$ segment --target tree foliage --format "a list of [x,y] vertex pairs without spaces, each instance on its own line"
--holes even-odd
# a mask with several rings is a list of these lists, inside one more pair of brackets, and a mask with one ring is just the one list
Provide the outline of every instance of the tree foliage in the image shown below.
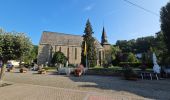
[[30,52],[32,48],[32,43],[28,37],[23,33],[13,32],[6,32],[2,30],[0,32],[0,57],[2,58],[3,62],[7,62],[9,60],[18,60],[25,56],[26,54],[27,56]]
[[125,60],[127,57],[127,53],[131,52],[135,54],[142,54],[142,57],[141,62],[146,63],[149,65],[152,65],[152,56],[151,56],[153,52],[155,52],[157,56],[158,62],[160,64],[168,64],[170,60],[169,61],[170,57],[168,55],[168,51],[164,41],[164,36],[162,32],[157,32],[155,36],[150,36],[138,38],[136,40],[134,39],[128,41],[126,40],[118,40],[116,44],[116,46],[120,47],[120,48],[122,51],[122,53],[118,53],[120,54],[116,56],[116,60],[120,62],[121,61],[127,61]]
[[33,45],[33,47],[29,53],[23,57],[24,62],[27,63],[32,63],[32,62],[36,63],[37,61],[38,50],[38,46],[37,45]]
[[137,62],[138,61],[136,57],[133,53],[129,52],[131,53],[128,53],[127,60],[127,62]]
[[164,39],[165,42],[169,53],[170,55],[170,42],[169,44],[170,38],[170,2],[168,2],[166,6],[162,7],[160,14],[161,16],[160,15],[161,25],[161,29],[163,33]]
[[55,52],[51,61],[52,63],[53,64],[57,64],[55,63],[60,64],[65,64],[67,60],[66,56],[61,52],[59,51],[57,52]]
[[90,22],[88,18],[84,32],[85,34],[83,36],[82,51],[81,58],[81,62],[85,67],[86,63],[86,55],[84,55],[85,42],[86,42],[87,56],[88,61],[88,65],[91,65],[88,67],[94,67],[96,64],[97,57],[96,53],[95,40],[93,36],[92,37],[93,31],[93,30]]
[[154,45],[155,40],[154,36],[149,36],[145,37],[137,38],[136,40],[134,39],[128,41],[126,40],[118,40],[116,43],[117,46],[119,46],[123,53],[133,52],[134,53],[138,53],[147,52],[150,48],[151,47]]
[[119,46],[116,46],[112,45],[111,48],[111,54],[112,60],[115,60],[117,55],[121,52],[121,48],[120,50]]

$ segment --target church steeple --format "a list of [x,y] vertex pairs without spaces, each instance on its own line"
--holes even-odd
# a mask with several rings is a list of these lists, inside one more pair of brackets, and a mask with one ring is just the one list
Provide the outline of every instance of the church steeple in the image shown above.
[[107,38],[106,31],[105,33],[105,29],[104,26],[102,32],[101,43],[102,45],[107,44],[109,44]]

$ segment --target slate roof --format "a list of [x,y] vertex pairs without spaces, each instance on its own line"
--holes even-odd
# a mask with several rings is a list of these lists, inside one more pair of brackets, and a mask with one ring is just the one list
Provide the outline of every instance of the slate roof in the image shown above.
[[[55,32],[43,31],[40,41],[39,45],[40,44],[44,44],[57,45],[71,45],[80,46],[82,45],[83,37],[80,35],[78,35],[68,34]],[[98,49],[102,49],[103,48],[97,39],[95,37],[95,44]]]
[[95,40],[95,44],[96,48],[100,49],[104,49],[103,48],[99,41],[95,38],[94,38]]
[[43,33],[41,37],[39,45],[40,44],[44,44],[59,45],[72,45],[81,46],[83,39],[83,37],[79,35],[68,34],[55,32],[43,31]]

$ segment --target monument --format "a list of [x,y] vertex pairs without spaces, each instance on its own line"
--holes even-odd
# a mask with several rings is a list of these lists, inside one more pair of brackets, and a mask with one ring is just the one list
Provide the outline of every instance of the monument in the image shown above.
[[157,62],[156,54],[154,52],[153,54],[153,65],[154,63],[153,69],[154,73],[160,74],[160,67]]

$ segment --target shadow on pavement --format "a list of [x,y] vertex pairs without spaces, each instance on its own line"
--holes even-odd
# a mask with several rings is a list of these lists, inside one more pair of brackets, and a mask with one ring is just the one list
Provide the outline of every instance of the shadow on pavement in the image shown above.
[[[86,76],[77,77],[71,76],[69,77],[72,81],[77,82],[82,82],[82,84],[78,86],[81,87],[95,88],[103,90],[107,90],[120,91],[118,92],[124,91],[130,93],[147,98],[153,99],[170,100],[170,96],[168,96],[168,92],[170,91],[170,82],[167,81],[169,80],[144,80],[132,81],[124,80],[120,77],[98,76],[84,75]],[[162,93],[161,94],[161,95],[158,94]]]

